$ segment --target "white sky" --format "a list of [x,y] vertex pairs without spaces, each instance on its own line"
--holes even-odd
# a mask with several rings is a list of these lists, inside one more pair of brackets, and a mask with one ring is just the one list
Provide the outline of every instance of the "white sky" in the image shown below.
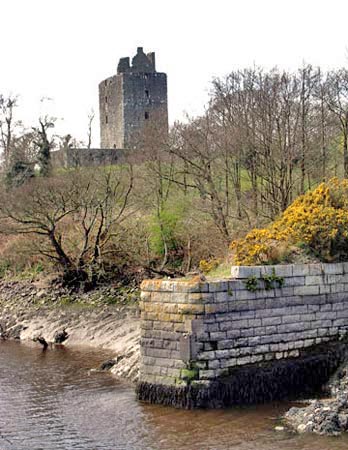
[[[301,66],[303,61],[327,68],[348,65],[348,0],[94,0],[0,0],[1,59],[0,72],[0,93],[20,94],[20,107],[18,114],[28,126],[36,124],[40,111],[59,117],[55,131],[63,135],[69,133],[81,140],[86,138],[88,112],[93,107],[98,113],[98,82],[114,74],[120,57],[134,56],[137,46],[143,46],[145,52],[156,51],[157,70],[167,72],[170,122],[183,118],[183,111],[196,115],[201,112],[206,101],[211,79],[215,76],[223,76],[232,70],[256,64],[269,68],[275,66],[291,69]],[[99,125],[97,116],[94,129],[93,144],[99,147]],[[50,97],[52,101],[40,103],[41,97]]]

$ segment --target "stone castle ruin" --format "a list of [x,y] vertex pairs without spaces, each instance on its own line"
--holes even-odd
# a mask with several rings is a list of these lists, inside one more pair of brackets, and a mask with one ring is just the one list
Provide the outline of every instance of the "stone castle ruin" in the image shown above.
[[52,153],[52,163],[54,167],[96,166],[114,164],[126,159],[129,151],[140,148],[143,134],[148,126],[154,126],[163,133],[168,133],[167,80],[166,73],[156,72],[155,57],[155,52],[145,54],[142,47],[138,47],[136,55],[132,59],[130,64],[130,57],[124,57],[119,60],[116,74],[102,81],[99,85],[99,100],[101,148],[88,149],[64,148]]
[[147,122],[155,119],[162,121],[157,125],[167,130],[168,126],[167,97],[167,77],[165,73],[156,72],[155,63],[155,53],[144,54],[142,47],[138,47],[137,54],[133,57],[131,66],[129,57],[120,59],[117,70],[117,74],[102,81],[99,85],[99,101],[101,144],[101,148],[133,148],[137,143],[138,137]]

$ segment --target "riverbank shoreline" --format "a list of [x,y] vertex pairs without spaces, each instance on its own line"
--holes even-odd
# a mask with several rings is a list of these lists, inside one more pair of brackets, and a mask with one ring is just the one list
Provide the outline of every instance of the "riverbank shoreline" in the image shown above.
[[[72,293],[59,287],[53,287],[41,281],[0,281],[0,327],[8,339],[17,339],[23,342],[39,346],[39,343],[33,343],[34,339],[41,335],[49,343],[54,342],[55,333],[65,329],[70,337],[63,343],[67,347],[86,347],[107,350],[110,354],[110,359],[116,360],[116,364],[111,367],[110,372],[114,375],[134,383],[138,382],[140,351],[140,313],[138,304],[139,292],[131,289],[125,291],[113,286],[103,286],[87,293]],[[309,405],[299,408],[292,408],[283,416],[286,427],[298,433],[311,433],[333,435],[348,431],[348,365],[345,361],[329,382],[326,390],[328,397],[311,401]]]
[[118,362],[109,370],[116,376],[136,382],[138,378],[139,364],[139,353],[140,327],[138,303],[138,293],[136,289],[123,290],[112,286],[104,286],[87,293],[75,294],[59,287],[54,287],[42,281],[0,281],[0,324],[4,335],[9,339],[19,339],[24,342],[30,342],[40,336],[44,338],[48,343],[54,342],[54,334],[65,329],[70,337],[64,342],[64,346],[82,346],[102,349],[110,351],[110,359],[114,358]]

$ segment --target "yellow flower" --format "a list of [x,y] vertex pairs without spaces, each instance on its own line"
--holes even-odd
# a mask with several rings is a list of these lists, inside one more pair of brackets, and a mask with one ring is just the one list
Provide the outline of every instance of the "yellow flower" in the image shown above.
[[272,251],[277,244],[284,243],[289,247],[297,244],[304,243],[324,260],[340,257],[340,251],[344,257],[348,252],[348,180],[341,180],[334,178],[326,183],[322,183],[315,189],[297,198],[284,212],[281,217],[266,228],[251,230],[244,238],[232,242],[230,247],[235,253],[235,264],[246,265],[256,264],[269,261]]

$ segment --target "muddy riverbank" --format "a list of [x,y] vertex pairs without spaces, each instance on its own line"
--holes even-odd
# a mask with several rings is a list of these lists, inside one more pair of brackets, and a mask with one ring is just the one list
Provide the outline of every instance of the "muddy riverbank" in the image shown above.
[[64,346],[84,346],[107,350],[111,358],[118,357],[119,362],[111,370],[115,375],[135,381],[138,377],[139,359],[139,340],[140,336],[139,317],[139,312],[137,304],[138,292],[130,289],[126,291],[111,287],[106,287],[84,294],[73,294],[63,289],[45,285],[41,282],[34,283],[25,281],[15,282],[0,282],[0,323],[4,335],[11,339],[19,339],[25,341],[32,341],[39,336],[44,337],[47,342],[53,342],[55,333],[65,329],[70,337],[64,342]]

